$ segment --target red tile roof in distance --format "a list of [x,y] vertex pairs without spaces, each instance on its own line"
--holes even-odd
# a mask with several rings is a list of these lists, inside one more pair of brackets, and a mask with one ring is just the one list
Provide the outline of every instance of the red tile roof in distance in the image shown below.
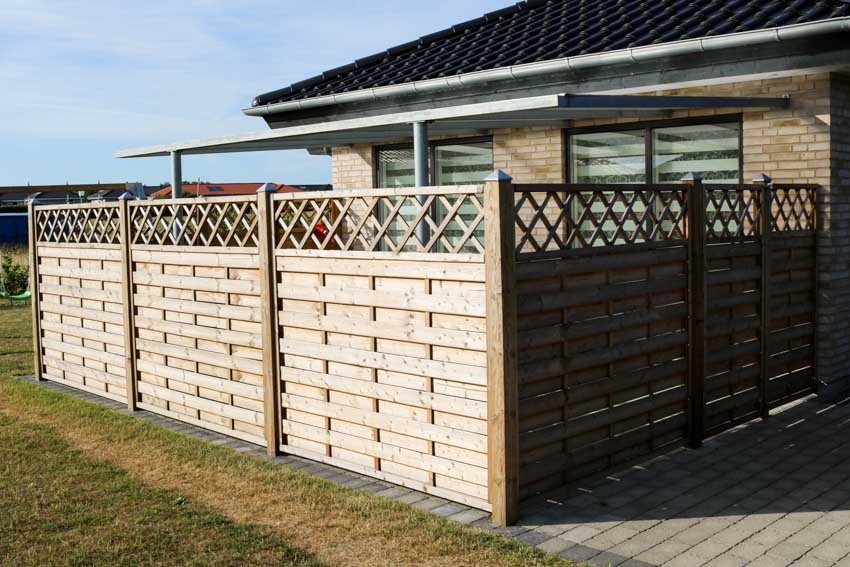
[[[263,183],[184,183],[183,188],[183,193],[195,196],[208,196],[212,197],[221,196],[254,195]],[[301,192],[302,190],[288,185],[271,183],[277,188],[278,193],[284,193]],[[171,196],[171,185],[151,194],[149,198],[167,198]]]

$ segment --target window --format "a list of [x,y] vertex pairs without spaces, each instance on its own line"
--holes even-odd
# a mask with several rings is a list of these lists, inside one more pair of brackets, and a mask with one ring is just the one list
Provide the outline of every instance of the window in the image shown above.
[[378,169],[377,167],[378,179],[378,187],[383,188],[411,187],[415,185],[414,153],[412,148],[399,148],[397,149],[383,149],[378,151],[377,155]]
[[[677,184],[687,172],[698,172],[707,183],[741,183],[741,122],[722,119],[696,122],[670,121],[636,127],[631,125],[617,129],[604,129],[596,128],[570,133],[568,141],[570,182],[576,184]],[[585,210],[573,210],[572,215],[583,237],[588,240],[598,230],[602,230],[609,239],[617,240],[616,225],[612,217],[621,219],[623,229],[628,232],[635,231],[638,221],[651,224],[653,215],[643,217],[648,205],[658,217],[664,206],[658,202],[644,204],[638,200],[634,201],[630,214],[626,215],[626,204],[620,200],[609,203],[615,195],[606,193],[603,199],[590,192],[583,194],[595,222],[590,221]],[[670,220],[663,220],[661,229],[668,232],[673,228]],[[679,204],[673,203],[668,206],[673,213],[679,213]],[[643,229],[649,234],[653,228],[648,224]]]
[[740,166],[740,123],[727,123],[724,124],[693,125],[653,129],[653,180],[658,183],[678,183],[687,172],[699,172],[707,183],[738,183],[741,177]]
[[698,172],[707,183],[741,183],[741,122],[725,120],[719,121],[705,121],[673,124],[669,121],[638,127],[602,130],[596,128],[587,131],[572,133],[569,137],[569,160],[570,182],[578,184],[601,184],[678,183],[687,172]]
[[434,185],[460,185],[481,183],[483,179],[493,172],[493,150],[491,141],[462,144],[435,145],[433,162],[436,166],[434,170]]
[[[459,185],[479,183],[493,171],[493,152],[492,143],[488,138],[479,140],[458,140],[431,142],[429,150],[429,169],[432,185]],[[414,155],[412,145],[380,148],[377,151],[377,187],[384,188],[415,187],[415,177]]]
[[630,184],[646,182],[645,130],[630,130],[570,135],[570,153],[572,157],[571,175],[570,182],[580,184]]
[[[432,185],[461,185],[482,183],[485,177],[493,172],[493,153],[492,142],[488,139],[458,141],[457,140],[434,142],[429,147],[429,169]],[[415,171],[413,149],[409,146],[396,146],[377,149],[377,185],[382,188],[415,187]],[[458,221],[453,220],[444,233],[448,241],[453,245],[466,232]],[[479,211],[471,204],[464,204],[459,211],[460,221],[468,226],[476,219]],[[400,220],[388,229],[388,236],[395,244],[402,238],[407,228]],[[439,224],[449,210],[441,199],[434,206],[431,217]],[[417,208],[412,204],[402,206],[400,213],[405,222],[411,223],[416,215]],[[385,219],[390,207],[385,205],[378,209],[378,219]],[[477,227],[475,235],[483,246],[483,224]],[[478,252],[473,246],[468,245],[464,252]],[[446,199],[451,206],[451,197],[447,195]],[[389,199],[393,204],[398,202],[394,199]]]

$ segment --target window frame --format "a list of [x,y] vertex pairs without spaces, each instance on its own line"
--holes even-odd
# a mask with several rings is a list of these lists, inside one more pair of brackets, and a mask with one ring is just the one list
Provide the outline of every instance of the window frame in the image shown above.
[[[480,143],[488,143],[493,144],[493,136],[478,136],[476,137],[455,138],[436,140],[429,140],[428,145],[429,172],[429,185],[433,186],[436,181],[436,158],[437,148],[442,146],[471,144]],[[373,146],[373,186],[376,188],[384,188],[379,185],[380,175],[380,167],[379,154],[381,151],[402,150],[413,150],[413,143],[396,143],[395,144],[377,145]]]
[[567,184],[576,184],[571,181],[573,165],[571,147],[571,136],[582,134],[614,132],[626,130],[644,130],[646,183],[628,184],[634,187],[639,186],[659,185],[654,180],[654,138],[653,133],[654,129],[687,126],[693,126],[730,123],[737,123],[739,127],[739,175],[738,184],[744,184],[743,115],[742,113],[714,116],[694,117],[633,122],[625,122],[614,124],[564,129],[565,136],[564,141],[566,173],[565,177]]

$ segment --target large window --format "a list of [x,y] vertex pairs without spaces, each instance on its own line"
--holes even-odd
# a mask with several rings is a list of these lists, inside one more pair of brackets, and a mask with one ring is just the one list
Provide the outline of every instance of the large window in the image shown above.
[[[475,139],[477,140],[445,141],[433,142],[429,147],[429,168],[431,185],[459,185],[481,183],[485,177],[493,172],[493,153],[492,142],[488,139]],[[377,150],[377,185],[381,188],[415,187],[415,177],[414,155],[412,145],[383,147]]]
[[631,126],[604,130],[596,129],[571,133],[569,137],[569,162],[570,182],[580,184],[607,184],[678,183],[687,172],[698,172],[707,183],[741,183],[741,124],[739,119],[696,123],[657,123],[638,128]]
[[[493,170],[493,153],[492,142],[488,139],[460,140],[433,142],[429,148],[430,185],[461,185],[481,183]],[[415,173],[413,149],[409,146],[395,146],[377,149],[377,178],[378,188],[398,188],[415,186]],[[478,215],[478,210],[471,204],[463,204],[459,211],[460,221],[468,226]],[[460,239],[465,232],[464,227],[454,220],[444,233],[450,243],[455,246],[455,239]],[[389,237],[396,243],[402,238],[406,230],[403,222],[395,222],[388,230]],[[435,204],[431,216],[438,224],[447,212],[446,203],[442,199]],[[406,222],[411,223],[416,215],[416,207],[412,204],[401,207],[400,214]],[[479,225],[474,233],[483,246],[483,225]],[[382,206],[377,213],[382,220],[388,212],[388,206]],[[475,248],[469,244],[463,252],[477,252]]]
[[[707,183],[741,183],[741,124],[739,120],[722,119],[698,122],[669,121],[638,126],[630,125],[616,129],[591,129],[570,132],[569,138],[569,180],[575,184],[677,184],[687,172],[698,172]],[[626,215],[626,205],[621,199],[609,205],[614,193],[606,194],[604,199],[595,196],[590,192],[585,195],[592,222],[584,209],[571,211],[582,237],[589,239],[601,228],[609,239],[618,240],[617,226],[621,223],[624,230],[630,233],[637,228],[637,222],[647,223],[643,230],[651,234],[651,219],[659,217],[664,205],[660,203],[650,203],[656,215],[643,216],[647,208],[640,199],[633,202],[630,214]],[[661,228],[667,232],[672,228],[669,220],[664,220]],[[669,205],[671,212],[678,213],[679,206],[674,203]]]
[[577,134],[570,136],[570,153],[572,160],[570,170],[572,183],[585,184],[625,184],[646,183],[646,134],[644,130],[626,130],[605,132]]

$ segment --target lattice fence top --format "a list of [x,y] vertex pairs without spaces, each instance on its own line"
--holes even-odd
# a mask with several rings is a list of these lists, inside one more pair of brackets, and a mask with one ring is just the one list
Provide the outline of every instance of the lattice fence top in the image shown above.
[[41,207],[35,207],[35,220],[36,242],[51,243],[110,244],[121,244],[120,210],[116,204],[100,204],[98,205],[76,205]]
[[484,254],[484,212],[482,188],[478,186],[388,190],[341,191],[316,193],[275,195],[275,248],[300,250],[387,252],[397,254],[408,252],[460,254]]
[[709,241],[724,240],[738,240],[754,238],[759,236],[761,232],[761,186],[715,185],[707,185],[703,187],[705,191],[705,210],[706,236]]
[[245,248],[258,247],[259,241],[257,197],[245,197],[209,200],[189,199],[158,202],[157,201],[132,203],[130,209],[130,240],[132,244],[172,246],[223,247]]
[[598,186],[566,185],[548,188],[531,185],[517,185],[516,193],[517,253],[545,253],[608,246],[682,240],[686,238],[686,186],[632,186],[616,185]]
[[773,201],[772,208],[774,221],[773,222],[775,232],[789,232],[815,230],[817,218],[817,191],[815,186],[807,185],[774,185],[773,190]]

